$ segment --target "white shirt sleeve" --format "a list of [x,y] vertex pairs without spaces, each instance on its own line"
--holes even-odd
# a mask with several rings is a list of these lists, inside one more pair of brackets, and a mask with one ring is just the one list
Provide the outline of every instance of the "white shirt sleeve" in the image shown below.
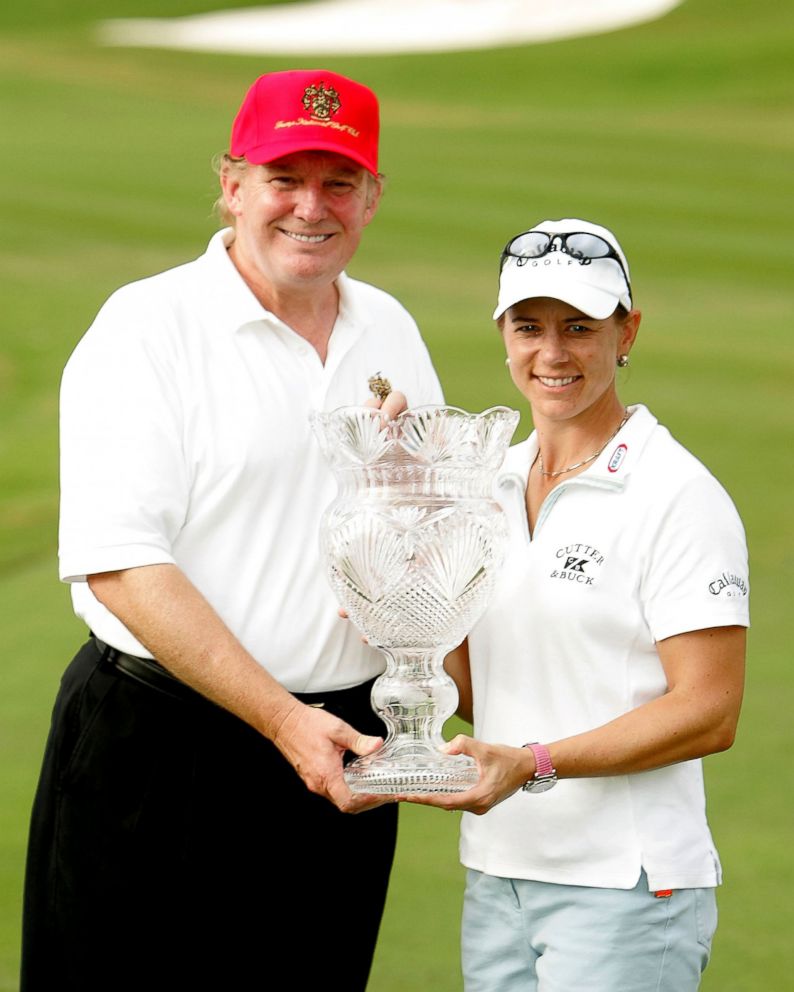
[[674,500],[665,507],[648,536],[648,552],[644,567],[641,591],[646,618],[653,637],[657,641],[676,634],[718,626],[738,625],[749,626],[749,586],[747,546],[743,526],[731,499],[714,477],[704,472],[685,481]]
[[60,575],[65,581],[81,581],[90,573],[173,561],[172,542],[184,520],[189,496],[189,481],[183,454],[181,413],[174,384],[177,367],[175,349],[157,309],[140,307],[134,295],[121,290],[107,302],[69,360],[63,376],[61,392],[61,474]]

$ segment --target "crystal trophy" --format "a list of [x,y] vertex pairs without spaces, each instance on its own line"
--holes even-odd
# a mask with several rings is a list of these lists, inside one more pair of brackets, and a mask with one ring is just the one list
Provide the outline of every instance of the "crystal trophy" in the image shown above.
[[338,482],[338,493],[320,522],[321,546],[331,584],[349,618],[386,657],[386,670],[373,685],[372,704],[389,729],[381,749],[350,763],[344,773],[351,791],[378,794],[461,792],[476,784],[479,775],[472,757],[441,753],[443,723],[456,711],[458,690],[442,666],[446,654],[461,642],[486,607],[506,546],[507,528],[503,513],[492,495],[492,485],[520,416],[516,411],[500,406],[475,415],[450,406],[418,407],[385,422],[378,410],[363,406],[313,414],[311,423]]

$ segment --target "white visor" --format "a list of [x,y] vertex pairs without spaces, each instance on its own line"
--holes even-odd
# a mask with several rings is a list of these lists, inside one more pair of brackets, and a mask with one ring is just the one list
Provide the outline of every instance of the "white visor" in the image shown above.
[[[611,257],[588,259],[584,262],[561,250],[555,250],[536,258],[506,257],[500,277],[498,301],[492,318],[498,319],[513,305],[525,299],[544,297],[560,300],[597,319],[604,319],[612,314],[619,303],[630,311],[632,303],[627,280],[619,262]],[[620,256],[628,272],[628,265],[617,241],[607,229],[582,220],[567,219],[558,221],[547,221],[535,226],[531,230],[560,234],[581,232],[597,234],[609,243]]]

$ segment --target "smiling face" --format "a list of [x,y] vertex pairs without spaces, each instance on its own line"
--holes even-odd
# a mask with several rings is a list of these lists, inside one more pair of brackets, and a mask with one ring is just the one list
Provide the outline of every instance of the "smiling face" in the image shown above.
[[532,298],[516,304],[508,309],[500,325],[514,383],[530,403],[535,423],[545,420],[557,422],[575,420],[583,422],[589,417],[608,413],[620,407],[615,388],[616,357],[629,352],[639,328],[640,312],[634,309],[622,320],[614,315],[604,319],[591,318],[565,302],[548,298]]
[[299,152],[264,165],[247,165],[242,171],[228,170],[220,175],[226,205],[235,219],[235,238],[230,254],[247,283],[262,300],[283,294],[313,292],[329,288],[353,256],[365,227],[375,214],[381,191],[379,181],[343,155],[316,152]]

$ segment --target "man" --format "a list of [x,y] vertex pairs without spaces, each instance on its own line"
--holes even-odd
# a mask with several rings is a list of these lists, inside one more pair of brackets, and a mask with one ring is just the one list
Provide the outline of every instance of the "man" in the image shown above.
[[[108,300],[67,365],[62,385],[61,578],[71,583],[75,608],[93,634],[64,674],[33,814],[26,886],[22,990],[218,989],[315,988],[330,982],[348,991],[365,988],[380,919],[396,835],[396,806],[349,793],[342,774],[344,752],[363,754],[378,748],[382,726],[369,707],[370,684],[381,668],[380,659],[338,615],[318,554],[318,520],[336,489],[308,426],[310,411],[364,402],[368,377],[379,373],[400,385],[411,404],[441,402],[440,386],[413,320],[392,297],[343,274],[382,195],[377,165],[378,106],[370,89],[329,71],[291,71],[261,76],[245,95],[220,170],[223,204],[234,226],[218,233],[198,260],[121,289]],[[382,413],[393,416],[407,400],[397,393],[385,400]]]

